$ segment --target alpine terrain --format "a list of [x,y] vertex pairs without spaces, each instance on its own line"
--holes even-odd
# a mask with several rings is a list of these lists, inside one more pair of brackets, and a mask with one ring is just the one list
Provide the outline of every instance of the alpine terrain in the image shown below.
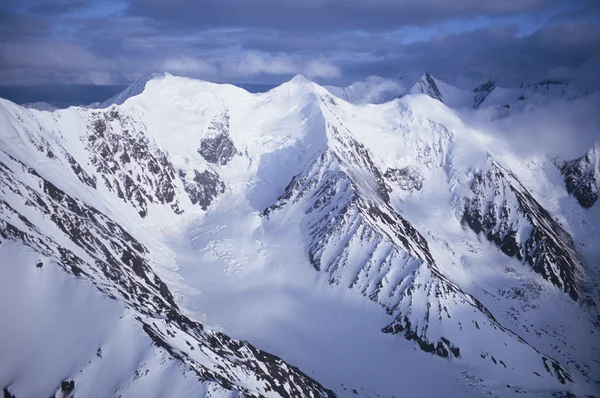
[[252,94],[238,87],[155,73],[100,105],[62,109],[20,106],[0,98],[0,387],[5,397],[327,397],[600,396],[600,123],[596,113],[594,140],[582,141],[577,154],[528,139],[546,113],[566,122],[547,126],[567,133],[578,128],[575,115],[599,108],[600,93],[581,90],[569,83],[546,81],[504,89],[493,79],[470,88],[454,86],[425,73],[415,78],[389,79],[374,77],[348,87],[322,87],[300,76],[265,93]]

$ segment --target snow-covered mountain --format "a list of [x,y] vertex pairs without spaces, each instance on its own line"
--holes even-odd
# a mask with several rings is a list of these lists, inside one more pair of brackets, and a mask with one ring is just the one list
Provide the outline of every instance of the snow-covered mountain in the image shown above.
[[491,79],[473,87],[464,87],[469,84],[464,81],[461,86],[448,83],[433,76],[429,72],[425,72],[417,77],[408,75],[397,78],[384,78],[376,76],[370,76],[363,82],[357,82],[345,87],[325,86],[332,95],[354,104],[380,104],[408,94],[425,94],[455,109],[474,108],[495,109],[499,117],[506,117],[511,112],[511,107],[523,108],[532,104],[539,105],[558,98],[572,100],[586,96],[589,92],[569,82],[565,82],[549,80],[527,84],[523,83],[517,88],[508,88],[499,86],[496,79]]
[[499,89],[493,80],[468,93],[426,74],[407,88],[374,78],[348,88],[323,88],[300,76],[263,94],[251,94],[240,88],[165,75],[150,75],[99,107],[41,111],[0,100],[0,295],[0,384],[6,396],[119,396],[376,397],[427,396],[597,394],[600,388],[598,249],[600,210],[595,202],[569,200],[597,194],[598,151],[567,163],[547,162],[548,156],[525,158],[511,151],[502,138],[474,128],[453,107],[482,108]]

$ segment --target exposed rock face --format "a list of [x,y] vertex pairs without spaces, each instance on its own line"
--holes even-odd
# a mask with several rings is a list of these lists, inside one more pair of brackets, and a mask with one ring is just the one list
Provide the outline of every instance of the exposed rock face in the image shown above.
[[[54,260],[69,273],[86,278],[109,296],[123,301],[135,311],[143,329],[156,345],[168,351],[172,357],[178,359],[195,372],[200,380],[218,383],[226,390],[237,391],[248,397],[261,397],[270,391],[282,397],[333,397],[334,394],[296,368],[287,364],[277,357],[258,350],[246,342],[233,340],[224,334],[208,330],[182,313],[167,286],[153,271],[148,256],[149,250],[121,226],[101,212],[71,196],[40,175],[37,171],[4,152],[0,152],[0,237],[4,240],[17,240]],[[72,379],[61,384],[62,395],[69,395],[76,386]],[[38,220],[35,226],[30,220],[31,216]],[[17,209],[28,209],[27,216]],[[46,234],[53,229],[52,236]]]
[[208,128],[210,135],[202,139],[198,151],[207,162],[222,165],[226,165],[238,152],[234,145],[234,144],[229,135],[229,115],[225,112],[220,117],[213,120]]
[[[374,105],[356,107],[328,95],[323,89],[301,77],[277,92],[258,96],[204,82],[188,91],[190,80],[164,77],[165,82],[140,82],[106,109],[79,108],[48,113],[31,110],[0,100],[0,251],[24,251],[24,280],[46,276],[59,265],[75,283],[89,283],[123,307],[144,355],[151,350],[145,371],[160,365],[182,367],[163,374],[212,386],[198,396],[240,397],[331,397],[335,394],[313,379],[321,377],[337,389],[351,391],[314,368],[311,377],[277,357],[203,326],[188,310],[205,313],[203,306],[184,308],[191,294],[170,272],[179,266],[188,286],[212,295],[206,307],[221,305],[210,300],[232,295],[256,303],[246,290],[264,271],[261,290],[297,291],[297,287],[319,299],[334,291],[333,306],[359,303],[381,320],[368,345],[395,340],[400,350],[413,347],[448,360],[450,373],[460,368],[477,369],[477,377],[491,374],[507,381],[542,386],[546,392],[572,381],[593,383],[595,354],[578,364],[589,346],[572,338],[596,333],[582,308],[595,306],[597,301],[587,287],[597,282],[596,275],[585,275],[573,239],[510,170],[490,158],[488,166],[483,164],[490,140],[477,140],[451,104],[478,108],[496,87],[492,80],[472,91],[459,90],[425,73],[411,92],[429,94],[406,97],[376,109]],[[569,191],[587,208],[598,200],[598,151],[560,165]],[[52,393],[77,396],[85,381],[77,369],[53,379]],[[265,127],[249,137],[230,129],[230,117]],[[106,361],[116,350],[93,341],[89,355]],[[19,393],[10,375],[0,382],[6,396]],[[247,336],[245,319],[235,318],[230,333]],[[207,266],[186,275],[188,262]],[[281,355],[293,354],[284,337]],[[352,349],[358,345],[350,338],[340,342]],[[558,308],[563,318],[546,322]],[[501,117],[509,113],[508,106],[495,109]],[[311,306],[312,301],[296,293],[296,299]],[[527,323],[537,315],[545,321]],[[284,125],[283,132],[267,129]],[[587,238],[577,243],[589,247]],[[258,219],[256,209],[265,209]],[[136,381],[138,370],[129,375]]]
[[124,115],[115,109],[105,112],[93,112],[90,124],[90,132],[84,139],[90,154],[90,162],[94,167],[108,189],[116,194],[124,201],[129,203],[136,208],[141,218],[147,215],[149,203],[159,203],[169,205],[175,212],[179,212],[180,205],[177,197],[176,176],[167,154],[151,144],[149,140],[129,116]]
[[584,96],[588,93],[572,86],[569,82],[567,82],[548,79],[543,81],[529,85],[525,88],[523,96],[524,99],[528,99],[538,95],[547,96],[558,96],[570,100]]
[[575,197],[582,207],[589,208],[595,204],[600,194],[600,150],[598,146],[594,146],[586,155],[570,161],[566,161],[559,165],[560,170],[564,178],[568,193]]
[[418,168],[409,166],[399,169],[388,168],[383,176],[392,183],[397,184],[400,189],[407,191],[421,190],[423,187],[423,182],[424,180],[422,175]]
[[195,170],[193,172],[193,177],[191,180],[186,178],[186,172],[180,169],[179,174],[180,178],[184,181],[184,187],[190,198],[193,204],[199,204],[203,210],[207,210],[215,197],[225,192],[225,185],[214,172],[207,170],[201,173]]
[[[206,210],[218,195],[224,192],[224,184],[213,171],[183,170],[176,173],[167,153],[147,138],[145,125],[132,117],[124,114],[115,108],[103,111],[90,110],[83,115],[87,118],[87,129],[81,140],[86,150],[87,163],[95,169],[90,173],[64,148],[58,143],[51,144],[40,134],[25,130],[24,135],[31,144],[48,158],[66,164],[83,184],[95,189],[102,185],[121,200],[134,208],[141,217],[147,217],[149,205],[153,203],[167,205],[176,214],[182,213],[182,200],[188,200]],[[193,178],[183,180],[184,176],[192,174]]]
[[430,74],[426,72],[415,84],[412,89],[412,92],[421,93],[429,96],[441,102],[443,102],[442,94],[434,78]]
[[485,83],[475,88],[473,91],[476,94],[474,98],[473,104],[473,108],[477,109],[483,103],[486,98],[496,87],[496,80],[490,79]]
[[475,173],[471,186],[472,196],[466,197],[462,221],[476,233],[482,233],[488,240],[493,242],[507,255],[528,263],[535,271],[564,291],[575,301],[579,295],[579,284],[582,277],[582,267],[572,238],[562,227],[534,198],[531,194],[518,180],[515,175],[491,159],[488,171],[479,171]]

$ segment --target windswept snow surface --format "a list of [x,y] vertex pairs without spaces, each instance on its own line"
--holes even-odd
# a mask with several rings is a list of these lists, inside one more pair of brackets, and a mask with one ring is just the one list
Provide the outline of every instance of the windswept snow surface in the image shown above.
[[[530,89],[529,97],[519,100],[522,90],[506,91],[490,83],[478,91],[461,90],[426,74],[408,88],[375,78],[349,88],[323,88],[300,76],[265,93],[251,94],[241,88],[160,74],[145,78],[97,109],[77,107],[49,112],[25,108],[0,99],[0,386],[18,397],[60,394],[61,382],[73,380],[75,396],[320,396],[361,397],[502,396],[600,393],[600,358],[598,305],[600,210],[598,203],[582,208],[556,164],[558,158],[581,160],[593,146],[599,116],[578,125],[570,115],[597,105],[598,95],[571,96],[555,89]],[[559,103],[569,114],[554,113],[561,135],[577,130],[590,144],[578,155],[518,147],[528,141],[508,131],[534,125],[536,117]],[[473,110],[475,96],[485,92],[484,97]]]

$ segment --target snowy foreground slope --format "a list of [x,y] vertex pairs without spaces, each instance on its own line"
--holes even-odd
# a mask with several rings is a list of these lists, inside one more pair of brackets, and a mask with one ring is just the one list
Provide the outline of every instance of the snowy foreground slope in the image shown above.
[[[371,105],[398,88],[376,79],[366,82],[384,94],[362,101],[367,88],[327,90],[299,76],[265,94],[251,94],[237,87],[157,74],[134,85],[97,109],[73,107],[51,112],[25,108],[0,99],[0,386],[8,397],[56,396],[347,397],[567,395],[600,395],[600,337],[599,297],[600,231],[598,141],[585,142],[578,153],[525,152],[506,131],[556,100],[565,110],[597,106],[598,95],[528,88],[530,96],[500,93],[491,81],[469,95],[426,74],[398,99]],[[511,111],[499,114],[498,103],[508,104]]]

